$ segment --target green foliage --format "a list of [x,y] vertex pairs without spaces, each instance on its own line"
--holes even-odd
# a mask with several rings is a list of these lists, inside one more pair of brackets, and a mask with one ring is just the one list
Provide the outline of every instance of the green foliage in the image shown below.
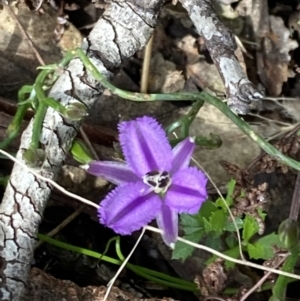
[[[224,230],[230,232],[236,232],[236,228],[233,222],[232,221],[227,219],[224,226]],[[243,220],[241,218],[237,217],[235,217],[235,220],[234,218],[236,224],[239,230],[240,229],[243,227]]]
[[[172,255],[172,259],[181,259],[185,260],[192,255],[193,250],[194,252],[194,247],[191,246],[184,243],[180,241],[179,240],[176,244],[175,250],[174,250]],[[192,242],[198,243],[202,238],[204,233],[204,231],[199,229],[193,233],[184,236],[182,237]]]
[[287,249],[292,249],[295,245],[299,244],[299,240],[300,232],[299,226],[297,221],[292,219],[288,218],[281,223],[278,230],[279,239]]
[[[229,214],[226,206],[221,198],[214,202],[207,200],[202,206],[198,214],[192,216],[183,214],[180,218],[181,220],[181,226],[185,233],[184,238],[194,242],[199,242],[202,238],[206,237],[206,245],[219,249],[221,248],[222,244],[221,236],[225,231],[232,232],[236,231],[232,221],[229,220]],[[172,259],[180,259],[184,260],[192,254],[194,247],[188,246],[181,242],[177,242],[172,255]],[[233,204],[232,195],[235,185],[235,181],[231,180],[228,185],[228,193],[225,200],[227,205],[229,206]],[[242,226],[243,221],[239,218],[235,218],[239,228],[243,227]]]
[[[228,207],[230,208],[233,204],[232,196],[235,188],[235,181],[231,180],[228,184],[228,192],[225,199],[226,205],[223,199],[219,198],[214,202],[210,200],[206,201],[202,206],[197,215],[181,215],[181,226],[185,234],[183,237],[188,240],[198,243],[201,241],[203,244],[216,250],[223,251],[223,253],[234,258],[238,258],[240,254],[236,232],[236,227],[233,222],[228,211]],[[241,217],[235,217],[235,222],[239,230],[241,230],[242,248],[244,252],[247,252],[250,259],[259,259],[268,260],[274,256],[274,252],[272,246],[284,247],[277,234],[273,233],[262,237],[258,236],[259,228],[259,219],[265,220],[266,214],[259,209],[257,209],[257,216],[248,214]],[[185,260],[192,255],[194,248],[181,242],[177,242],[172,258]],[[233,268],[235,264],[226,260],[225,264],[227,268]],[[217,258],[213,255],[207,262],[208,264]]]
[[45,151],[41,149],[36,149],[28,148],[23,154],[23,158],[28,166],[32,167],[33,168],[41,165],[44,161],[46,157]]
[[77,139],[76,138],[73,142],[71,149],[71,152],[75,160],[82,164],[87,164],[91,161],[93,160],[92,156],[90,152],[86,146],[85,147],[84,143]]
[[[223,252],[223,254],[231,257],[237,259],[239,256],[240,254],[238,245],[233,247]],[[235,265],[236,264],[231,261],[225,261],[225,268],[228,269],[233,268]],[[217,256],[214,255],[206,261],[206,264],[209,264],[213,262],[217,259]]]
[[248,243],[249,241],[253,236],[253,235],[257,233],[259,229],[259,226],[257,222],[254,217],[250,216],[251,215],[246,215],[244,219],[243,226],[243,230],[242,237],[244,241],[244,243]]
[[253,243],[248,243],[247,246],[247,250],[250,257],[250,258],[255,259],[262,259],[266,260],[270,259],[274,256],[274,252],[272,246],[278,246],[282,247],[282,243],[281,243],[277,234],[273,233],[270,234],[262,237],[257,240]]
[[[212,231],[216,232],[217,236],[221,235],[223,231],[225,224],[227,216],[223,210],[217,209],[219,210],[213,211],[209,219],[209,223],[210,227],[208,228],[206,232],[208,233],[208,232]],[[207,223],[206,224],[207,226]]]

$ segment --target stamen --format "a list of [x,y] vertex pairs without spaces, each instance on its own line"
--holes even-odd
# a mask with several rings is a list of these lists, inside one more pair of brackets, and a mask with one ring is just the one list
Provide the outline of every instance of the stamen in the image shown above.
[[170,186],[171,184],[171,179],[169,173],[165,171],[162,172],[158,171],[150,171],[152,172],[148,172],[144,177],[143,175],[143,182],[149,186],[154,188],[154,192],[159,194],[160,193],[165,193]]
[[146,176],[156,176],[160,174],[160,172],[155,170],[153,171],[151,171],[146,174]]
[[163,188],[167,186],[168,186],[169,181],[170,183],[170,178],[168,177],[161,177],[158,181],[158,186],[159,188]]

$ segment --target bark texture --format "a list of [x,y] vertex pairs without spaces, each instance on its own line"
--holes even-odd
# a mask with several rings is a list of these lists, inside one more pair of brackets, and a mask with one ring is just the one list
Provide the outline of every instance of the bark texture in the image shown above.
[[[16,164],[13,169],[0,209],[0,299],[4,301],[8,300],[17,301],[22,299],[31,263],[39,225],[51,191],[51,187],[34,176],[28,171]],[[145,46],[152,33],[157,21],[157,16],[160,9],[161,0],[127,0],[125,1],[112,1],[99,21],[84,43],[83,47],[92,61],[105,76],[110,77],[112,70],[120,66],[123,61],[131,56],[138,50]],[[69,123],[53,110],[49,109],[43,124],[43,129],[40,141],[46,152],[47,158],[39,170],[40,174],[54,180],[64,161],[73,140],[77,133],[80,123]],[[51,89],[50,96],[66,104],[73,100],[82,101],[90,109],[101,94],[103,90],[99,84],[87,74],[84,67],[79,59],[74,59],[70,63],[68,68]],[[28,148],[31,139],[32,129],[32,121],[23,134],[20,148],[17,154],[18,160],[23,161],[22,156],[24,150]]]
[[181,0],[182,5],[186,9],[198,32],[203,38],[213,60],[223,80],[225,86],[228,105],[231,109],[240,114],[246,114],[249,110],[249,105],[252,101],[257,100],[263,97],[260,93],[249,80],[246,75],[236,57],[235,52],[237,47],[233,34],[218,18],[209,0]]

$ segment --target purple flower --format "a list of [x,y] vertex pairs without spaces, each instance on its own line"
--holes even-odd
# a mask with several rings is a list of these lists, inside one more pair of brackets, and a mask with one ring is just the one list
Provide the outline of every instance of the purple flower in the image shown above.
[[193,138],[187,138],[172,149],[164,131],[155,119],[147,116],[119,124],[120,141],[126,162],[92,161],[87,167],[87,171],[91,174],[103,177],[118,186],[101,202],[99,209],[100,222],[108,227],[112,228],[115,232],[123,235],[130,234],[147,224],[155,218],[159,227],[163,232],[163,239],[166,244],[173,247],[177,239],[178,231],[178,213],[196,214],[207,197],[206,184],[207,180],[204,174],[194,167],[188,167],[195,146]]

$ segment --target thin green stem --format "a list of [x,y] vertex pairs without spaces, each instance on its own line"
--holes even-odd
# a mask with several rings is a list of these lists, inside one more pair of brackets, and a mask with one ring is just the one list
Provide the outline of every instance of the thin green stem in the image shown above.
[[[190,291],[197,291],[197,288],[195,284],[163,274],[163,273],[156,272],[149,269],[139,267],[135,265],[131,264],[127,264],[127,267],[139,275],[154,282],[159,283],[166,286],[173,287],[177,284],[177,288]],[[53,245],[63,249],[82,254],[108,262],[117,265],[121,265],[123,260],[117,260],[115,259],[90,250],[78,247],[64,243],[42,234],[38,234],[38,238]],[[170,278],[170,281],[166,280]],[[159,277],[157,279],[156,275]]]
[[[0,149],[4,149],[8,147],[9,145],[15,138],[18,134],[21,127],[22,121],[27,110],[30,106],[31,102],[34,101],[36,95],[34,89],[33,91],[33,86],[27,86],[29,85],[25,86],[24,86],[19,90],[18,95],[18,102],[24,104],[19,104],[17,108],[16,114],[14,115],[13,119],[9,125],[6,132],[7,136],[5,140],[0,143]],[[24,103],[28,94],[30,94],[28,99],[28,103]]]
[[149,274],[143,273],[142,274],[140,269],[128,263],[127,266],[130,269],[137,274],[147,279],[163,286],[170,287],[187,291],[195,292],[199,292],[198,288],[197,287],[195,283],[193,286],[188,286],[184,284],[174,283],[176,282],[171,282],[161,279],[152,276]]
[[[18,106],[17,111],[14,117],[7,130],[8,137],[0,143],[0,149],[5,149],[15,138],[18,134],[20,129],[23,118],[27,111],[30,106],[35,106],[35,101],[37,96],[39,101],[44,100],[44,105],[53,105],[59,112],[64,113],[65,111],[64,107],[59,103],[56,105],[52,102],[47,103],[47,99],[45,98],[45,94],[43,89],[43,85],[46,78],[49,74],[55,71],[58,67],[61,68],[66,66],[74,56],[71,52],[68,52],[59,64],[55,64],[44,66],[37,68],[43,70],[39,74],[33,86],[29,85],[26,85],[21,88],[18,93]],[[39,138],[43,120],[46,110],[43,106],[38,106],[35,118],[34,124],[33,137],[31,142],[30,147],[37,148],[39,144]],[[58,76],[58,74],[53,77],[52,84],[54,83]],[[26,97],[30,94],[29,98]]]
[[[131,269],[131,267],[135,268],[137,272],[153,276],[157,278],[158,278],[169,281],[169,282],[176,283],[182,285],[191,287],[191,289],[195,290],[196,286],[195,284],[188,281],[183,280],[178,278],[167,275],[156,271],[141,267],[133,265],[129,263],[128,262],[127,267]],[[122,253],[121,251],[120,244],[120,239],[118,239],[117,238],[115,248],[116,246],[116,252],[120,260],[124,262],[125,258]]]
[[[189,136],[189,130],[191,125],[205,101],[198,99],[192,104],[191,108],[188,113],[169,125],[166,129],[166,132],[169,134],[176,130],[178,128],[180,128],[180,133],[178,138],[170,140],[170,144],[174,147],[180,142]],[[201,136],[195,136],[195,144],[209,149],[213,149],[221,146],[222,142],[219,136],[217,135],[210,134],[210,138],[205,137]]]
[[74,55],[77,54],[82,61],[87,70],[92,74],[94,78],[100,82],[103,86],[108,89],[114,94],[126,99],[137,101],[155,101],[159,100],[164,101],[170,100],[174,101],[193,100],[200,100],[205,101],[216,107],[244,132],[248,136],[253,140],[266,152],[281,162],[295,169],[300,171],[300,163],[286,156],[279,151],[251,129],[248,124],[241,119],[241,118],[231,111],[229,107],[219,99],[205,92],[197,93],[187,93],[183,92],[179,93],[159,94],[146,94],[124,91],[126,90],[119,89],[112,85],[95,67],[81,49],[74,51]]
[[183,116],[178,120],[177,120],[168,126],[166,130],[169,133],[173,132],[176,128],[180,127],[180,132],[179,139],[183,139],[189,136],[189,130],[190,126],[194,120],[204,103],[205,102],[200,99],[199,99],[193,103],[192,106],[187,115]]
[[102,260],[102,257],[105,256],[106,252],[107,253],[110,246],[113,241],[118,241],[119,239],[118,235],[117,237],[113,237],[110,239],[109,240],[107,243],[104,251],[103,254],[102,253],[99,259],[99,261]]
[[38,234],[38,239],[39,239],[46,242],[63,249],[88,256],[99,259],[100,258],[105,261],[116,265],[121,265],[122,261],[101,254],[87,249],[71,245],[67,243],[62,242],[52,238],[46,235],[40,234]]
[[41,103],[38,107],[37,112],[36,110],[33,126],[31,142],[29,147],[31,150],[35,150],[39,148],[39,143],[42,126],[45,115],[46,114],[47,106]]
[[[32,137],[30,145],[30,149],[34,150],[39,147],[39,141],[43,122],[47,109],[47,105],[49,105],[49,98],[48,102],[43,88],[43,84],[46,78],[49,74],[54,72],[58,67],[63,67],[67,65],[73,57],[72,53],[67,53],[63,59],[58,65],[54,65],[44,66],[39,74],[36,79],[34,86],[39,103],[36,112],[33,126],[33,130]],[[58,105],[58,108],[63,111],[65,111],[61,107],[61,105]]]
[[34,89],[36,93],[39,102],[35,115],[33,125],[32,136],[30,146],[29,148],[32,150],[35,150],[39,148],[39,143],[42,126],[44,118],[46,113],[47,107],[43,102],[43,101],[46,97],[45,93],[43,89],[43,83],[49,73],[50,73],[54,70],[48,69],[43,69],[38,76],[34,85]]
[[202,99],[199,99],[193,103],[191,108],[187,115],[183,116],[182,118],[181,137],[183,137],[185,138],[189,136],[189,130],[190,126],[196,117],[198,113],[202,106],[203,106],[204,102]]
[[64,115],[66,112],[66,107],[59,102],[52,98],[51,98],[45,97],[47,98],[42,99],[42,102],[45,106],[50,107],[62,115]]
[[[43,88],[43,84],[46,78],[49,74],[54,72],[58,67],[63,67],[67,65],[74,56],[71,52],[68,52],[63,59],[58,65],[54,65],[44,66],[42,71],[38,75],[36,80],[34,86],[39,103],[35,116],[33,127],[32,140],[31,138],[30,149],[34,150],[39,147],[39,141],[43,122],[47,109],[47,101],[44,89]],[[58,106],[60,110],[64,111],[59,104]]]
[[[188,291],[197,292],[198,290],[195,283],[190,282],[155,271],[128,263],[127,267],[137,274],[143,277],[156,283],[160,283],[165,286],[179,288]],[[118,255],[123,260],[118,260],[90,250],[83,248],[74,246],[64,242],[59,241],[48,236],[42,234],[38,234],[38,239],[42,240],[53,245],[63,249],[71,251],[77,253],[86,255],[94,258],[103,260],[109,263],[117,265],[121,265],[123,261],[124,257],[121,252],[120,246],[115,246],[118,250]],[[226,288],[223,293],[226,295],[230,295],[234,294],[238,292],[238,288]],[[272,289],[273,283],[265,283],[261,289],[263,291]],[[288,283],[296,281],[293,279],[287,278]],[[113,238],[112,241],[116,240],[117,243],[119,239]]]
[[[268,300],[273,301],[282,301],[286,300],[286,291],[288,283],[290,283],[289,278],[285,276],[279,275],[272,289],[272,295],[270,299]],[[285,261],[283,265],[282,270],[286,272],[293,272],[294,269],[297,262],[299,258],[300,247],[298,245],[292,249],[291,254]]]
[[7,135],[6,139],[1,142],[0,145],[0,149],[4,149],[7,148],[16,137],[18,135],[22,122],[23,119],[29,106],[28,104],[23,104],[25,105],[20,105],[16,113],[13,118],[13,119],[9,126],[7,130]]
[[203,99],[211,104],[217,108],[235,124],[248,136],[260,146],[265,152],[274,157],[279,161],[297,170],[300,170],[300,163],[297,161],[284,155],[259,135],[254,132],[247,123],[243,121],[240,117],[235,114],[229,109],[227,105],[220,100],[206,93],[201,92]]

